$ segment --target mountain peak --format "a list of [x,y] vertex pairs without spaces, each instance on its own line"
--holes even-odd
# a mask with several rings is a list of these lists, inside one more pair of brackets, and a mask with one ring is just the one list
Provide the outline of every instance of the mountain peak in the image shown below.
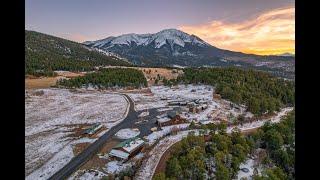
[[124,45],[130,46],[133,44],[135,44],[139,46],[144,46],[153,45],[155,49],[156,48],[160,48],[164,45],[167,44],[171,46],[172,49],[174,45],[177,45],[183,47],[185,46],[185,43],[192,43],[193,45],[204,46],[210,46],[210,45],[199,38],[195,36],[190,35],[182,31],[176,29],[170,28],[172,29],[165,29],[153,34],[136,34],[134,33],[126,34],[115,37],[112,36],[101,40],[93,41],[88,41],[83,44],[87,45],[107,49],[113,47],[117,45],[119,46]]
[[197,67],[202,66],[217,67],[234,65],[248,67],[258,67],[262,66],[270,68],[277,67],[292,70],[292,63],[294,66],[294,61],[286,61],[290,59],[294,59],[294,57],[265,56],[261,56],[250,54],[244,54],[240,52],[236,52],[222,49],[213,46],[207,43],[195,35],[186,33],[177,29],[170,28],[162,30],[156,33],[148,34],[133,34],[135,33],[121,35],[116,37],[110,37],[100,40],[88,43],[85,44],[90,47],[100,49],[107,52],[111,52],[119,55],[127,59],[132,63],[137,65],[168,66],[174,65],[185,66],[193,66]]
[[177,29],[171,28],[167,29],[164,29],[158,32],[159,33],[185,33]]

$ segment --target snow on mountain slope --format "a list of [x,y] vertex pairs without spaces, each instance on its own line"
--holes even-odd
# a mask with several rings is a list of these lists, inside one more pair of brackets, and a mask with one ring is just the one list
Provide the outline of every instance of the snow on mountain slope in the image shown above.
[[82,43],[86,45],[95,44],[95,47],[100,47],[105,44],[108,43],[114,39],[116,38],[112,36],[108,37],[107,38],[95,41],[86,41]]
[[[136,34],[134,33],[121,35],[116,37],[109,37],[101,40],[84,42],[87,47],[100,49],[106,52],[111,52],[125,58],[134,65],[149,66],[171,66],[175,65],[193,67],[220,67],[237,66],[255,68],[261,70],[266,70],[272,67],[276,72],[272,73],[279,75],[281,74],[289,78],[293,78],[294,64],[294,57],[288,56],[261,56],[252,54],[248,54],[221,49],[209,44],[198,37],[194,35],[190,35],[177,29],[166,29],[156,33],[150,34]],[[267,62],[269,63],[259,66],[255,66],[256,64],[262,62]]]
[[181,31],[174,29],[167,29],[157,33],[154,35],[155,37],[156,48],[159,48],[165,44],[168,39],[170,45],[172,46],[175,44],[180,45],[178,46],[184,47],[185,43],[188,42],[194,44],[203,46],[206,45],[210,45],[193,35],[190,35]]
[[122,60],[127,62],[129,63],[131,62],[127,61],[129,60],[123,57],[118,54],[114,53],[110,51],[103,50],[98,48],[90,48],[90,50],[96,51],[107,56],[110,56],[116,59]]
[[187,43],[191,43],[195,45],[204,46],[210,46],[210,45],[199,38],[193,35],[190,35],[181,31],[174,29],[166,29],[154,34],[133,34],[135,33],[120,35],[122,36],[114,37],[112,36],[101,40],[95,41],[88,41],[84,42],[84,44],[89,45],[100,48],[104,46],[104,50],[114,46],[115,45],[126,45],[130,46],[134,43],[139,46],[142,45],[142,46],[146,46],[152,44],[154,41],[154,47],[156,48],[160,48],[167,43],[172,47],[175,45],[180,45],[178,46],[184,47],[186,42]]

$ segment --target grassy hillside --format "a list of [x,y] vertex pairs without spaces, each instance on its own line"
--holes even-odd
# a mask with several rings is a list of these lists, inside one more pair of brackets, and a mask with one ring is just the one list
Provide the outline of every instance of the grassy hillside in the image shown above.
[[80,71],[84,71],[93,70],[95,66],[104,65],[131,66],[128,62],[118,59],[114,57],[107,56],[95,51],[91,51],[87,48],[81,44],[60,38],[36,32],[25,30],[25,56],[26,74],[37,75],[45,75],[47,76],[54,75],[52,71],[57,70]]

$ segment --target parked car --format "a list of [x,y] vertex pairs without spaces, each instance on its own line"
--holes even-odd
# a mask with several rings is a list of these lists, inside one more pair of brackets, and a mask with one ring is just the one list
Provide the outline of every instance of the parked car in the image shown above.
[[246,173],[250,172],[249,171],[249,169],[247,168],[241,168],[241,172],[242,171]]

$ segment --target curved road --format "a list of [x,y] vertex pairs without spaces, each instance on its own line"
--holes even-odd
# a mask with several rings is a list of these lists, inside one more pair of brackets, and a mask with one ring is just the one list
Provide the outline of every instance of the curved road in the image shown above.
[[126,118],[118,124],[110,129],[103,135],[97,140],[90,145],[89,147],[84,150],[78,155],[75,157],[66,165],[52,176],[48,179],[53,180],[58,180],[65,179],[71,175],[74,172],[82,165],[99,151],[102,147],[107,141],[110,138],[117,132],[121,129],[125,128],[129,126],[137,119],[138,119],[138,114],[135,110],[134,107],[134,103],[131,98],[127,95],[125,94],[121,94],[124,95],[129,102],[129,111]]

